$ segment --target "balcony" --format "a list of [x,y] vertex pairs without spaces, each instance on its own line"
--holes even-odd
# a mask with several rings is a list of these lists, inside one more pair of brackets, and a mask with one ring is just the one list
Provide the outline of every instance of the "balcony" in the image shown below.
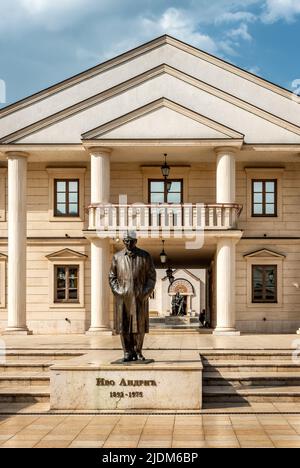
[[150,237],[173,235],[192,235],[202,231],[209,230],[217,231],[237,229],[237,225],[238,219],[242,210],[242,206],[237,204],[183,204],[179,205],[161,204],[146,205],[142,204],[125,205],[119,204],[92,204],[88,207],[89,215],[89,231],[96,231],[99,237],[118,237],[124,232],[128,230],[134,230],[142,236],[147,236],[151,233]]

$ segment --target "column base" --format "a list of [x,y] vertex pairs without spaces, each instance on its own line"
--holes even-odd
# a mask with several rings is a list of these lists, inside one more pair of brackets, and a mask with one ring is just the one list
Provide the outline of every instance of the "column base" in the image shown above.
[[218,336],[239,336],[241,335],[240,331],[237,330],[233,328],[217,328],[213,331],[213,335]]
[[86,336],[112,336],[112,330],[107,327],[91,327],[86,333],[85,332]]
[[3,335],[16,335],[20,336],[25,335],[23,336],[29,335],[33,335],[33,332],[27,329],[27,328],[23,328],[7,327],[2,334]]

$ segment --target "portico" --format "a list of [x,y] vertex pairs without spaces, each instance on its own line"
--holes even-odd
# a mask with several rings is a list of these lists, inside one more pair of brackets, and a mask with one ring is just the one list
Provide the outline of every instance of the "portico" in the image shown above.
[[[106,275],[112,244],[119,249],[122,244],[119,240],[127,230],[135,229],[142,245],[152,252],[155,257],[163,239],[168,241],[170,247],[176,250],[176,259],[182,258],[183,266],[189,249],[201,260],[201,251],[208,242],[213,252],[210,263],[215,256],[216,282],[216,329],[215,334],[240,334],[235,328],[235,248],[243,233],[236,229],[242,206],[237,204],[235,199],[236,187],[235,155],[238,151],[236,147],[226,147],[208,148],[214,151],[216,160],[216,204],[207,204],[200,200],[194,204],[184,203],[180,205],[168,204],[145,204],[137,202],[133,204],[115,204],[109,203],[110,198],[109,187],[111,159],[115,160],[113,147],[94,146],[89,142],[84,144],[91,158],[91,204],[89,208],[89,227],[84,233],[91,243],[92,282],[91,287],[91,327],[88,333],[96,334],[108,331]],[[153,154],[161,154],[160,148],[152,148]],[[171,168],[171,173],[179,168],[175,163]],[[186,148],[178,142],[181,152],[185,152]],[[126,148],[130,152],[130,143],[127,139]],[[151,165],[154,173],[159,166]],[[139,142],[143,149],[146,142]],[[202,141],[201,150],[206,151]],[[148,165],[148,175],[152,173]],[[156,265],[159,266],[159,258]]]

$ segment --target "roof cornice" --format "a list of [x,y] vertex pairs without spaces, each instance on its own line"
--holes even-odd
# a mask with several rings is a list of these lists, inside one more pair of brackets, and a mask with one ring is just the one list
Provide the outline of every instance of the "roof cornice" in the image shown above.
[[198,79],[170,66],[165,64],[160,65],[141,74],[124,82],[76,104],[37,122],[21,129],[0,139],[0,143],[5,144],[16,142],[22,138],[32,134],[58,122],[68,117],[72,116],[104,101],[124,92],[149,80],[166,73],[212,95],[264,119],[287,130],[300,135],[300,127],[279,117],[264,110]]
[[294,93],[280,86],[240,68],[232,64],[168,35],[163,35],[113,58],[56,84],[27,97],[0,110],[0,119],[10,114],[35,103],[50,96],[90,78],[129,61],[137,57],[147,53],[166,44],[171,45],[190,54],[202,59],[218,67],[228,71],[248,80],[282,96],[289,99],[293,98],[297,98]]

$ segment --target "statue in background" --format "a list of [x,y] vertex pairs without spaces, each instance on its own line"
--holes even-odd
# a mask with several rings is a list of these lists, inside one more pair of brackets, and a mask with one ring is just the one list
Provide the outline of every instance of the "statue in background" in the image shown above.
[[173,296],[172,301],[172,316],[181,316],[185,315],[185,298],[178,292]]
[[125,235],[123,241],[125,248],[113,256],[109,277],[109,283],[116,300],[115,303],[115,324],[116,332],[120,334],[124,355],[123,362],[138,361],[145,361],[142,351],[145,333],[149,333],[149,310],[148,301],[155,287],[156,281],[156,272],[152,258],[148,252],[137,248],[137,238],[135,232],[131,231]]

